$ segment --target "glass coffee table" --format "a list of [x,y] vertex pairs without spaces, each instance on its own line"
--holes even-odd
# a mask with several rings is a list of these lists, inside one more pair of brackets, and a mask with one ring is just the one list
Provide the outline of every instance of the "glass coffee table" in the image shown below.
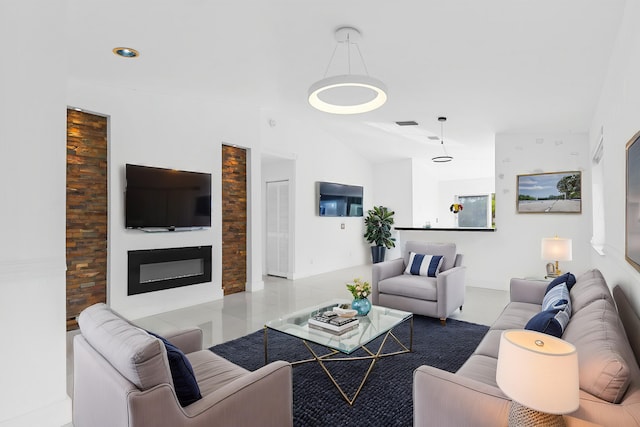
[[[340,335],[308,326],[309,317],[331,310],[341,304],[350,302],[346,300],[336,300],[297,311],[267,322],[264,328],[264,340],[265,364],[268,364],[268,333],[270,329],[299,339],[309,351],[312,357],[308,359],[290,362],[294,365],[311,362],[317,362],[327,375],[347,402],[352,405],[360,392],[376,362],[381,358],[411,352],[413,336],[413,313],[373,305],[367,316],[358,316],[359,323],[358,327]],[[327,367],[327,362],[347,362],[357,360],[371,360],[369,366],[355,393],[350,397],[345,393]],[[393,333],[393,329],[406,321],[410,322],[409,344],[402,343]],[[384,353],[385,344],[391,339],[400,346],[400,350]],[[372,350],[367,347],[372,341],[381,336],[385,336],[376,350]],[[313,343],[326,348],[330,351],[321,355],[308,344]],[[362,356],[350,356],[358,349],[363,349],[366,355]]]

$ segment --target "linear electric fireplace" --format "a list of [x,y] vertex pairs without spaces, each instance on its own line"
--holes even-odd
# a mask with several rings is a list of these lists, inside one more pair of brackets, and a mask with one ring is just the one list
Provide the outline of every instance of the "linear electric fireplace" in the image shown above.
[[128,295],[133,295],[201,283],[210,282],[212,273],[212,246],[190,247],[128,251]]

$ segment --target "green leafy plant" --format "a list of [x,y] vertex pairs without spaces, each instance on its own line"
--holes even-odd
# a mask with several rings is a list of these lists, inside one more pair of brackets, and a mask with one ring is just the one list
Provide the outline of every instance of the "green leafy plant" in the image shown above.
[[355,278],[352,283],[347,283],[346,286],[351,293],[354,299],[362,299],[367,297],[371,292],[371,287],[369,282],[363,281],[359,278]]
[[559,180],[556,186],[559,192],[563,193],[565,199],[577,199],[581,198],[581,180],[579,174],[575,174],[573,175],[568,175]]
[[366,230],[364,236],[368,242],[377,246],[385,246],[387,249],[395,247],[395,240],[392,236],[391,231],[392,226],[394,223],[394,217],[395,212],[387,209],[389,208],[382,206],[374,206],[373,209],[367,211],[367,215],[365,219],[365,224]]

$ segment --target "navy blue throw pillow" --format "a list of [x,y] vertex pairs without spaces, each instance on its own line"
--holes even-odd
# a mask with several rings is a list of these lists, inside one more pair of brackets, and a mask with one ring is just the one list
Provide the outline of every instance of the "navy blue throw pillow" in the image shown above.
[[202,398],[198,384],[191,364],[183,352],[164,338],[152,332],[146,331],[151,335],[161,340],[164,344],[166,350],[172,378],[174,385],[175,392],[182,407],[187,406],[196,401]]
[[432,255],[418,254],[410,251],[410,256],[408,264],[403,274],[419,275],[421,276],[436,277],[439,275],[442,264],[444,261],[444,257],[439,255]]
[[572,273],[568,272],[554,279],[548,286],[545,292],[545,294],[549,292],[552,288],[560,284],[566,283],[567,289],[571,292],[571,288],[575,285],[576,281],[575,277]]
[[552,310],[542,311],[531,318],[523,329],[536,331],[561,338],[564,330],[569,322],[569,315],[563,310],[556,309]]

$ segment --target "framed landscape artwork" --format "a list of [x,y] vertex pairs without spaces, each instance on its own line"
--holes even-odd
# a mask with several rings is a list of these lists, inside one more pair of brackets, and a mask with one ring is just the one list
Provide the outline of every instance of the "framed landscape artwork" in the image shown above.
[[582,206],[581,201],[581,171],[569,171],[567,172],[559,172],[521,175],[517,175],[517,188],[518,192],[516,201],[518,213],[537,213],[542,214],[567,213],[580,214]]
[[625,253],[625,257],[631,265],[640,271],[640,141],[640,132],[637,132],[626,145],[626,208]]

